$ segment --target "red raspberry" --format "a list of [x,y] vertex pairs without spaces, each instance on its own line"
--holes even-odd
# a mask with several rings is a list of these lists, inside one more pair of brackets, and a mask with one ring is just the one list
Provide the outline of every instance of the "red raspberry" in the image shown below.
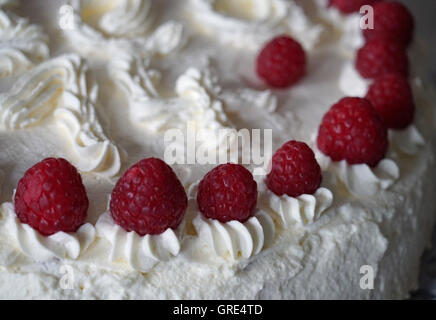
[[242,223],[246,221],[254,215],[254,211],[257,203],[257,184],[254,180],[252,174],[242,166],[237,164],[225,164],[217,167],[208,173],[200,183],[197,198],[198,205],[199,209],[206,218],[214,219],[224,223],[234,220],[236,220]]
[[116,223],[129,232],[134,231],[141,236],[148,235],[156,235],[165,232],[168,228],[175,229],[179,226],[185,214],[187,207],[187,196],[183,186],[172,169],[163,160],[152,158],[148,158],[141,161],[131,167],[118,181],[111,195],[110,207],[111,215]]
[[274,155],[272,159],[272,169],[266,179],[266,184],[271,191],[280,196],[286,194],[291,197],[297,197],[303,194],[314,194],[321,184],[322,178],[320,167],[316,160],[313,152],[308,145],[302,142],[293,141],[289,141],[280,148]]
[[409,65],[407,53],[404,47],[397,43],[379,39],[375,39],[368,42],[357,52],[356,67],[362,77],[367,78],[375,78],[388,73],[398,73],[408,77]]
[[19,182],[14,199],[16,214],[21,222],[29,225],[46,237],[61,231],[66,232],[75,232],[83,224],[86,217],[89,204],[85,188],[80,175],[74,166],[64,159],[60,159],[48,158],[37,164],[28,170]]
[[380,0],[330,0],[330,6],[334,6],[344,14],[348,14],[356,12],[358,12],[362,6],[367,5],[372,5],[379,1]]
[[262,50],[258,56],[257,61],[257,72],[260,78],[264,79],[266,83],[272,87],[279,88],[286,88],[298,82],[306,73],[306,53],[300,44],[292,38],[288,36],[279,36],[270,41]]
[[367,40],[378,39],[382,39],[399,42],[406,46],[410,43],[413,37],[414,25],[414,19],[411,13],[403,4],[396,2],[382,1],[374,6],[374,29],[367,29],[363,30],[363,35]]
[[397,74],[387,74],[376,79],[370,87],[366,97],[373,105],[386,127],[394,129],[403,129],[410,125],[413,121],[414,117],[415,108],[412,90],[406,78]]
[[347,97],[342,99],[329,110],[324,117],[320,126],[318,136],[317,143],[320,150],[327,155],[334,161],[346,160],[350,164],[360,164],[365,163],[374,168],[385,156],[388,146],[387,130],[372,105],[368,100],[361,98],[351,98]]

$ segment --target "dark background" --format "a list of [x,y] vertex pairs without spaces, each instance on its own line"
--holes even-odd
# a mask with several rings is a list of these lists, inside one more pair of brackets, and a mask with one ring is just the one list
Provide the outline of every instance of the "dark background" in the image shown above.
[[[416,24],[416,28],[415,35],[417,39],[423,40],[425,48],[429,52],[426,54],[428,61],[424,62],[428,65],[428,77],[436,90],[436,0],[398,0],[407,5],[414,15]],[[433,239],[433,250],[425,253],[422,260],[422,264],[420,280],[420,289],[412,295],[414,299],[436,299],[436,227],[435,229]],[[436,100],[434,104],[436,108]],[[436,213],[428,213],[431,214],[436,214]]]
[[436,0],[398,0],[405,4],[412,12],[415,18],[416,26],[415,34],[417,38],[423,39],[426,47],[427,47],[429,60],[428,62],[429,68],[429,75],[431,78],[435,88],[436,88]]

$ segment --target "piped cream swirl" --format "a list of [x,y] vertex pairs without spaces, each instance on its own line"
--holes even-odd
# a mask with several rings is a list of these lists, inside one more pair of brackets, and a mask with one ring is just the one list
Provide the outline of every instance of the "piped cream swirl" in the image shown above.
[[269,190],[264,190],[261,194],[260,206],[266,211],[271,213],[284,228],[288,228],[292,225],[296,225],[304,226],[316,222],[321,216],[333,203],[333,195],[331,191],[325,188],[321,187],[313,195],[305,194],[295,198],[286,195],[278,196]]
[[30,24],[28,20],[0,10],[0,78],[6,77],[19,74],[33,67],[37,64],[49,58],[48,38],[40,26]]
[[330,170],[342,181],[350,192],[355,195],[372,196],[377,194],[381,191],[387,189],[393,185],[395,181],[399,179],[400,175],[400,170],[396,162],[390,159],[384,159],[374,168],[372,168],[366,164],[360,164],[350,165],[344,160],[336,162],[331,161],[330,157],[326,156],[320,151],[316,149],[315,153],[318,161],[323,171]]
[[330,31],[323,34],[327,37],[340,37],[340,49],[342,49],[341,53],[349,59],[353,59],[355,54],[355,50],[363,46],[365,42],[362,32],[361,25],[362,17],[358,12],[349,14],[343,14],[335,6],[329,6],[329,0],[315,0],[314,9],[315,7],[316,12],[312,12],[312,14],[316,13],[317,19],[323,23]]
[[74,163],[80,171],[94,172],[106,177],[113,177],[119,172],[121,164],[120,152],[114,143],[107,138],[96,115],[97,85],[90,85],[88,67],[85,61],[77,55],[72,54],[58,57],[44,62],[22,76],[15,84],[10,92],[0,95],[0,120],[3,127],[10,130],[21,129],[40,124],[44,119],[53,114],[58,123],[66,129],[71,140],[76,156]]
[[[106,34],[117,37],[131,37],[140,36],[147,33],[150,29],[153,22],[151,15],[151,11],[152,1],[142,0],[126,0],[124,1],[115,1],[114,9],[107,12],[108,13],[103,14],[99,22],[99,28]],[[107,3],[107,0],[103,2]],[[82,9],[86,11],[86,8]]]
[[218,83],[218,79],[209,68],[202,71],[194,68],[190,68],[178,78],[176,85],[176,92],[181,99],[187,100],[191,110],[189,110],[192,115],[188,118],[194,118],[196,122],[197,126],[212,130],[223,128],[228,126],[230,122],[224,110],[224,104],[219,96],[222,90]]
[[113,0],[109,1],[95,0],[73,0],[72,5],[74,12],[74,27],[70,30],[66,30],[65,35],[71,37],[73,45],[77,46],[77,50],[84,50],[88,52],[98,52],[105,55],[110,59],[126,53],[139,55],[143,57],[149,57],[156,54],[168,54],[183,45],[185,40],[183,27],[179,22],[169,21],[155,28],[155,19],[152,0]]
[[198,235],[200,241],[205,241],[208,245],[217,255],[234,261],[242,259],[247,259],[258,254],[262,249],[270,244],[274,238],[275,234],[275,228],[274,223],[270,216],[261,210],[258,210],[255,215],[244,223],[237,221],[231,221],[226,223],[222,223],[217,220],[209,219],[204,218],[200,213],[194,218],[193,223]]
[[209,0],[190,0],[189,12],[204,31],[210,35],[217,36],[220,41],[239,47],[250,48],[257,50],[261,44],[279,34],[288,33],[294,36],[307,48],[313,48],[317,43],[323,30],[322,26],[312,23],[304,12],[303,8],[293,1],[277,0],[251,0],[247,1]]
[[109,212],[102,214],[97,222],[96,227],[98,235],[106,239],[110,242],[111,246],[109,257],[110,261],[114,263],[122,261],[127,263],[132,269],[144,272],[150,271],[155,265],[161,261],[168,261],[173,257],[178,255],[181,249],[181,244],[180,235],[171,229],[168,229],[163,233],[159,235],[146,235],[142,237],[134,232],[127,232],[115,223]]
[[190,68],[177,79],[175,87],[176,97],[170,98],[161,97],[157,88],[160,76],[158,72],[148,68],[148,61],[134,56],[112,62],[111,74],[113,80],[124,93],[129,102],[129,109],[131,121],[142,125],[149,131],[154,133],[163,134],[172,129],[186,130],[190,125],[195,131],[200,141],[202,135],[208,138],[203,139],[213,148],[221,143],[212,139],[219,129],[228,129],[232,127],[224,108],[224,103],[220,95],[222,91],[217,78],[209,68],[202,70]]
[[77,259],[80,255],[86,251],[95,238],[96,233],[94,226],[88,223],[83,225],[74,233],[59,232],[47,237],[43,236],[37,231],[27,224],[22,224],[17,217],[12,203],[4,203],[0,209],[4,219],[6,219],[6,228],[17,242],[19,248],[24,254],[40,262],[48,260],[55,257],[62,259]]
[[270,90],[260,91],[248,88],[242,88],[240,89],[225,91],[221,95],[222,99],[225,101],[227,108],[237,111],[241,105],[248,105],[258,109],[266,111],[269,113],[273,113],[276,111],[278,104],[278,99]]

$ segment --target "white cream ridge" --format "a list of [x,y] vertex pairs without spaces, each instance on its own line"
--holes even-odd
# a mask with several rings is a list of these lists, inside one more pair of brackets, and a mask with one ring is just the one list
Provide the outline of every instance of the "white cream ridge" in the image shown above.
[[0,78],[2,78],[23,73],[49,57],[48,37],[43,31],[41,27],[30,24],[28,20],[14,15],[14,14],[0,10]]
[[186,131],[188,127],[194,129],[197,134],[197,139],[206,142],[209,148],[220,147],[227,136],[232,144],[233,137],[232,124],[227,115],[227,110],[242,103],[270,112],[274,112],[277,106],[277,98],[269,91],[258,91],[247,88],[235,90],[224,90],[218,85],[219,80],[209,65],[202,70],[195,68],[190,68],[177,79],[175,87],[176,98],[161,98],[158,88],[160,77],[160,72],[149,68],[149,60],[132,55],[113,60],[109,69],[111,78],[124,93],[129,102],[130,117],[132,122],[142,124],[150,132],[164,134],[170,129],[178,129]]
[[224,258],[229,258],[233,261],[243,259],[247,259],[258,254],[263,248],[269,246],[273,241],[275,234],[275,228],[274,223],[270,216],[261,210],[257,210],[256,214],[244,223],[234,220],[226,223],[222,223],[217,220],[204,218],[200,212],[194,219],[193,223],[197,232],[200,241],[205,241],[215,253],[215,254]]
[[357,195],[368,196],[373,196],[377,194],[381,191],[389,188],[400,178],[400,170],[395,161],[386,158],[380,161],[374,169],[366,164],[358,164],[350,165],[344,160],[336,162],[332,161],[329,157],[323,154],[319,149],[315,148],[315,155],[323,171],[332,171],[345,185],[350,193]]
[[37,261],[46,261],[54,257],[62,259],[78,259],[80,255],[86,251],[95,238],[96,232],[94,226],[88,223],[83,225],[74,233],[58,232],[50,236],[44,236],[27,224],[22,224],[17,217],[12,203],[4,203],[0,208],[2,214],[5,221],[6,228],[16,240],[21,252]]
[[109,212],[107,212],[101,215],[96,225],[97,233],[109,241],[111,245],[109,260],[114,263],[121,261],[125,261],[133,269],[143,272],[150,271],[155,265],[161,261],[167,261],[178,255],[181,249],[180,230],[184,228],[182,224],[177,230],[168,229],[160,235],[146,235],[142,237],[135,232],[128,232],[115,223]]
[[77,55],[72,54],[58,57],[44,62],[22,76],[14,85],[10,92],[0,95],[0,125],[7,130],[21,129],[37,125],[44,119],[53,114],[58,123],[66,128],[73,145],[73,149],[77,156],[74,164],[80,170],[86,172],[93,172],[106,177],[112,177],[119,173],[121,165],[120,153],[116,145],[110,140],[106,136],[96,114],[97,85],[90,85],[88,67],[84,60]]
[[167,55],[183,45],[185,41],[183,27],[179,22],[169,21],[155,28],[155,19],[153,7],[153,1],[149,0],[72,0],[71,5],[74,11],[73,26],[65,31],[65,35],[71,38],[78,50],[84,50],[88,52],[99,52],[111,59],[116,55],[122,55],[126,53],[134,53],[146,58],[156,54]]
[[175,128],[184,129],[188,121],[193,122],[200,128],[215,130],[230,126],[228,118],[224,111],[223,102],[218,98],[221,88],[216,84],[217,80],[209,70],[201,71],[193,68],[186,71],[177,81],[175,90],[178,97],[167,99],[161,97],[156,87],[159,83],[160,75],[157,71],[148,69],[148,61],[131,55],[128,59],[115,59],[111,65],[111,76],[115,83],[122,89],[129,101],[130,116],[132,121],[145,124],[148,130],[156,133]]
[[299,40],[306,49],[311,49],[317,44],[324,29],[321,25],[315,24],[306,16],[302,7],[292,0],[288,1],[282,0],[250,0],[246,1],[238,0],[190,0],[188,8],[189,12],[204,31],[212,36],[216,37],[223,42],[239,47],[257,50],[261,44],[279,34],[290,34]]
[[276,217],[275,221],[278,221],[282,227],[286,229],[293,225],[304,226],[316,222],[321,216],[333,203],[333,194],[328,188],[321,187],[312,195],[308,194],[304,194],[298,197],[291,197],[286,195],[278,196],[265,187],[260,193],[259,206]]

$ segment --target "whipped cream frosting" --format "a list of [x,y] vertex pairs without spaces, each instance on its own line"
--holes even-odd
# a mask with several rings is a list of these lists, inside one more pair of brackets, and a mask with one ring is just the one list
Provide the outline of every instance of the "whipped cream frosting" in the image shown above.
[[314,0],[316,4],[314,9],[316,12],[316,16],[324,22],[327,32],[324,32],[323,36],[324,40],[329,40],[329,37],[338,38],[341,47],[338,51],[347,58],[353,59],[356,50],[366,43],[361,31],[361,27],[362,17],[358,14],[352,14],[344,15],[332,5],[328,11],[324,9],[329,6],[329,0]]
[[271,244],[275,234],[275,228],[274,223],[270,216],[261,210],[258,210],[253,217],[243,223],[235,220],[224,223],[217,220],[204,218],[200,212],[192,222],[197,232],[199,237],[198,241],[205,241],[216,254],[222,257],[230,260],[247,259],[259,253],[265,247]]
[[265,187],[260,200],[262,207],[273,215],[283,228],[289,228],[290,225],[297,225],[304,226],[316,222],[321,216],[333,203],[333,194],[329,189],[321,187],[313,195],[305,194],[295,198],[285,195],[279,197]]
[[[106,211],[107,198],[115,180],[100,177],[113,177],[142,157],[163,156],[165,128],[185,128],[191,118],[199,127],[212,131],[221,128],[272,128],[274,151],[290,139],[311,142],[324,113],[346,93],[340,84],[341,72],[353,58],[359,41],[351,41],[358,29],[344,29],[358,21],[358,15],[340,16],[334,8],[326,9],[324,1],[247,1],[248,9],[231,1],[170,0],[154,1],[88,1],[69,1],[74,9],[74,25],[50,39],[53,57],[24,73],[9,90],[2,91],[0,101],[0,169],[5,172],[1,198],[7,207],[19,177],[40,157],[57,154],[57,146],[64,147],[63,153],[82,170],[90,202],[87,224],[96,226],[95,235],[86,248],[78,246],[79,232],[63,239],[64,249],[31,235],[18,223],[10,210],[0,215],[0,298],[107,299],[205,299],[405,298],[416,285],[420,255],[428,240],[435,218],[427,213],[435,209],[432,199],[436,186],[433,180],[435,147],[433,103],[422,87],[416,86],[417,114],[414,125],[403,132],[390,132],[389,156],[376,168],[336,163],[317,155],[323,170],[323,185],[315,195],[294,199],[276,196],[260,188],[259,209],[250,222],[221,224],[203,219],[196,209],[192,194],[182,230],[171,231],[156,237],[141,237],[117,228]],[[290,90],[272,91],[253,80],[254,51],[272,36],[283,32],[296,36],[307,49],[309,61],[308,76]],[[65,1],[40,0],[48,15],[40,18],[30,2],[22,1],[16,12],[21,16],[30,15],[48,31]],[[173,166],[185,186],[195,185],[212,166]],[[372,266],[375,275],[374,290],[363,290],[359,285],[362,265]],[[73,290],[64,290],[58,285],[62,276],[58,269],[66,264],[73,269],[75,281]],[[38,247],[43,261],[25,253]],[[205,58],[215,60],[213,66],[204,63]],[[345,84],[353,79],[343,74]],[[117,28],[111,22],[117,16]],[[122,157],[124,148],[129,157]],[[55,254],[46,247],[58,250]]]
[[[13,75],[17,75],[33,67],[37,64],[45,60],[49,57],[48,37],[40,27],[29,23],[28,19],[22,18],[10,13],[0,10],[0,78],[8,77]],[[0,4],[0,8],[7,4],[11,2],[5,2]]]
[[419,131],[414,125],[410,125],[410,126],[403,130],[389,130],[389,140],[392,145],[396,148],[405,153],[409,155],[416,155],[419,151],[425,144],[424,138]]
[[96,50],[110,59],[119,55],[131,54],[145,57],[159,54],[163,55],[168,54],[184,44],[183,26],[175,21],[169,21],[155,28],[155,16],[153,8],[154,4],[152,0],[112,0],[108,1],[98,0],[71,0],[70,4],[74,11],[73,25],[65,30],[65,35],[71,39],[71,43],[80,51],[90,53]]
[[395,161],[386,158],[380,161],[378,165],[374,168],[372,168],[366,164],[357,164],[351,165],[345,160],[334,162],[320,151],[316,150],[315,154],[320,165],[323,171],[329,170],[335,173],[338,178],[345,184],[349,192],[356,195],[371,196],[375,195],[383,190],[385,190],[392,186],[400,177],[400,170]]
[[257,0],[239,1],[217,0],[190,0],[187,11],[193,16],[195,22],[200,30],[211,36],[216,37],[225,44],[233,45],[237,47],[248,48],[256,50],[262,43],[279,34],[288,33],[294,36],[307,48],[313,48],[317,43],[323,30],[322,27],[311,22],[303,12],[303,9],[292,0],[288,1],[282,0]]
[[96,235],[95,227],[88,223],[83,225],[74,233],[59,232],[47,237],[44,236],[27,224],[22,224],[17,217],[12,203],[3,203],[0,209],[4,221],[1,222],[15,240],[20,250],[36,261],[44,262],[53,258],[68,259],[77,259],[81,253],[85,252],[94,240]]
[[107,177],[114,177],[120,171],[120,153],[115,144],[107,138],[97,118],[95,107],[95,102],[97,98],[97,85],[92,86],[88,80],[88,68],[85,61],[77,55],[72,54],[58,57],[45,62],[22,76],[14,85],[10,92],[0,95],[0,117],[2,126],[7,129],[22,129],[41,124],[46,117],[51,114],[58,120],[59,125],[66,128],[74,150],[77,154],[75,164],[79,170],[87,172],[95,172]]
[[341,69],[341,74],[339,82],[339,86],[346,96],[359,97],[364,97],[367,93],[371,82],[369,80],[362,78],[356,69],[354,62],[348,61],[344,66],[342,70]]
[[278,102],[277,96],[275,95],[269,90],[260,91],[248,88],[241,88],[233,90],[227,90],[222,92],[221,97],[224,101],[226,105],[226,109],[234,111],[238,110],[240,104],[248,104],[253,107],[265,110],[269,113],[273,113],[277,110]]
[[[128,232],[123,229],[114,222],[109,212],[102,214],[97,222],[96,227],[98,235],[107,239],[111,244],[111,250],[108,258],[114,263],[124,261],[132,268],[142,272],[146,272],[152,269],[155,265],[161,261],[168,261],[174,256],[179,254],[181,247],[180,235],[171,229],[167,229],[164,233],[157,235],[146,235],[142,237],[134,232]],[[184,229],[181,225],[180,229]]]
[[[171,129],[180,129],[185,133],[188,126],[194,130],[199,141],[207,143],[209,148],[217,147],[221,142],[215,133],[221,129],[229,129],[232,125],[226,114],[223,100],[220,96],[221,92],[217,78],[209,68],[202,70],[191,68],[177,78],[174,90],[178,97],[173,98],[162,98],[158,89],[160,75],[158,71],[147,68],[147,61],[140,59],[130,59],[113,62],[111,75],[129,100],[129,109],[131,121],[143,125],[146,130],[155,133],[163,134]],[[258,102],[259,107],[274,108],[274,99],[269,92],[266,96],[258,95],[263,100]],[[253,91],[252,96],[257,96]],[[229,99],[233,97],[228,94]],[[251,95],[246,93],[246,97]]]

